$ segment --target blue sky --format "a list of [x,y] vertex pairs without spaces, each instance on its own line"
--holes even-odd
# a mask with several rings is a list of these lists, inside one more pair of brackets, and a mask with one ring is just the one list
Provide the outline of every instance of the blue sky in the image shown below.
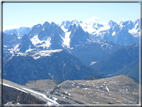
[[61,24],[61,22],[66,20],[70,20],[70,21],[74,19],[81,20],[85,20],[95,16],[95,17],[99,17],[98,22],[104,22],[108,23],[110,19],[116,22],[119,22],[123,20],[130,20],[134,21],[140,17],[140,4],[138,3],[3,3],[3,27],[4,29],[19,26],[27,26],[40,23],[41,24],[42,24],[46,21],[50,22],[54,22],[57,24]]

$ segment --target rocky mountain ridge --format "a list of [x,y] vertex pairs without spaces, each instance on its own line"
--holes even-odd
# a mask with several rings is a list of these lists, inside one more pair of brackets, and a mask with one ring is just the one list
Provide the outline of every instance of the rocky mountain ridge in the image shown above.
[[95,78],[101,78],[104,76],[94,69],[88,67],[82,64],[80,60],[77,58],[71,55],[60,49],[58,50],[52,50],[40,51],[33,53],[22,53],[16,54],[13,56],[4,60],[3,65],[3,78],[19,84],[24,84],[28,81],[32,80],[49,79],[68,80],[75,80],[82,79],[89,75],[95,75]]
[[123,21],[122,21],[119,23],[117,23],[111,20],[107,23],[103,24],[105,23],[100,23],[96,21],[95,17],[93,18],[91,18],[87,21],[79,21],[75,20],[69,21],[63,21],[61,25],[59,26],[66,32],[69,27],[69,26],[74,24],[78,26],[82,27],[82,29],[95,37],[100,40],[107,40],[113,42],[117,44],[126,46],[132,43],[139,43],[140,29],[139,31],[140,27],[140,21],[138,18],[137,20],[132,22],[131,20]]
[[[3,73],[5,78],[10,79],[10,75],[13,75],[13,79],[12,81],[16,82],[14,79],[16,73],[18,80],[16,81],[21,83],[21,84],[25,83],[25,79],[27,81],[30,79],[26,79],[26,76],[22,78],[17,76],[23,74],[20,72],[22,72],[26,75],[29,73],[29,76],[38,77],[38,79],[53,78],[53,74],[56,78],[53,79],[60,79],[64,80],[69,79],[73,79],[70,77],[75,77],[78,75],[79,77],[74,79],[82,79],[86,76],[92,75],[96,75],[96,70],[92,70],[92,68],[88,68],[91,66],[90,65],[94,66],[98,64],[98,62],[104,59],[104,58],[111,57],[118,49],[123,48],[124,48],[124,46],[116,44],[110,41],[97,39],[97,36],[92,35],[88,32],[90,31],[85,31],[83,25],[84,22],[71,21],[73,22],[68,22],[68,26],[66,22],[62,23],[64,24],[58,25],[53,22],[51,23],[46,22],[42,25],[40,24],[34,25],[31,29],[20,36],[13,32],[3,34],[3,51],[4,73]],[[138,32],[139,26],[139,20],[137,20],[134,24],[130,21],[129,21],[122,23],[118,26],[118,24],[112,21],[109,22],[109,28],[118,27],[119,31],[121,28],[121,31],[136,28]],[[88,27],[93,25],[96,26],[92,29],[96,29],[95,33],[96,32],[105,27],[105,26],[92,21],[86,25],[86,29],[90,29]],[[72,73],[70,72],[73,71],[72,67],[73,67],[75,71],[80,71],[82,66],[85,66],[89,66],[89,67],[83,67],[83,71],[76,75]],[[47,65],[43,64],[44,68],[40,66],[42,64],[37,63],[33,63],[40,60],[42,59],[42,61],[47,63]],[[126,33],[121,32],[124,34],[120,36],[122,40],[120,41],[126,42],[124,37]],[[41,71],[46,72],[46,75],[42,76],[37,73]],[[62,72],[66,70],[68,77],[63,76],[64,73]],[[127,35],[128,39],[132,37],[136,37],[133,35]],[[62,77],[57,76],[57,73],[60,69],[60,76]],[[67,59],[72,62],[68,62],[68,66],[66,66],[67,62],[66,64]],[[71,61],[71,59],[75,56],[75,60]],[[103,72],[103,70],[98,69],[99,72]],[[67,70],[70,70],[66,67],[69,67],[71,70],[68,72]],[[32,66],[34,70],[34,71],[29,67]],[[52,56],[55,52],[56,56]],[[111,30],[115,32],[116,29]],[[16,64],[12,62],[17,61]],[[23,65],[21,61],[23,61],[24,65],[23,67]],[[112,66],[114,67],[118,70],[116,66]],[[64,26],[67,30],[63,29]],[[65,50],[62,53],[61,50]],[[137,56],[136,58],[132,60],[134,60],[138,58]],[[65,63],[59,63],[63,61]],[[25,64],[29,62],[29,65]],[[60,52],[64,55],[59,54]],[[129,56],[128,60],[131,59]],[[86,74],[87,70],[89,73]],[[52,60],[56,61],[58,62],[53,62],[54,61]],[[104,35],[104,37],[108,37],[106,36]],[[45,59],[47,60],[49,61],[45,61]],[[48,63],[51,61],[52,63]],[[107,62],[105,66],[107,66]],[[58,66],[57,68],[54,66]],[[93,71],[95,73],[91,73]],[[69,76],[69,74],[71,75],[73,76]],[[108,28],[107,30],[104,31],[108,31]],[[45,57],[46,55],[46,58],[42,58]],[[102,66],[103,64],[99,65]],[[124,26],[119,26],[122,25]],[[109,36],[110,37],[113,35]],[[58,57],[60,56],[61,58]],[[79,64],[79,69],[78,67]],[[19,82],[22,81],[24,82]]]

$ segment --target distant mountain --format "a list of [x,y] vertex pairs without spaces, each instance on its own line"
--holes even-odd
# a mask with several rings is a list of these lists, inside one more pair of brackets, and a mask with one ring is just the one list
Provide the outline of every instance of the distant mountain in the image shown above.
[[120,70],[119,70],[115,73],[110,76],[114,76],[121,75],[126,75],[135,79],[138,81],[139,81],[139,74],[140,76],[139,72],[140,74],[139,65],[139,58],[137,58],[137,59],[131,62],[127,67],[123,68]]
[[[64,49],[67,52],[79,58],[84,64],[88,65],[93,61],[97,61],[106,57],[110,55],[118,49],[122,47],[122,46],[114,44],[114,43],[97,39],[88,33],[84,31],[81,27],[74,24],[75,25],[70,25],[67,32],[64,32],[59,26],[54,23],[50,23],[46,22],[42,25],[40,24],[38,24],[34,26],[33,27],[29,33],[30,34],[25,34],[22,38],[18,39],[18,36],[14,35],[16,34],[10,35],[4,34],[4,50],[6,50],[7,54],[5,52],[4,55],[5,56],[8,54],[8,50],[10,54],[13,54],[21,52],[23,53],[35,51],[44,50],[60,49]],[[9,41],[7,40],[11,35],[11,39]],[[8,42],[11,41],[10,43]]]
[[68,80],[75,80],[82,79],[89,75],[95,75],[97,79],[98,78],[102,78],[104,76],[95,70],[84,65],[75,57],[71,55],[66,53],[65,51],[59,50],[47,50],[45,51],[41,51],[29,53],[20,53],[10,57],[10,58],[5,59],[3,67],[3,78],[19,84],[24,84],[28,81],[32,80],[49,79]]
[[88,33],[83,30],[80,26],[76,26],[75,24],[70,26],[67,32],[65,32],[65,40],[67,37],[69,33],[70,35],[70,39],[69,36],[65,43],[67,44],[63,44],[65,50],[69,53],[77,57],[86,65],[90,65],[92,61],[97,61],[106,57],[110,55],[118,49],[124,46],[117,45],[111,42],[107,41],[99,40],[94,37]]
[[99,43],[94,42],[86,43],[85,43],[79,46],[72,50],[71,51],[72,53],[71,54],[79,58],[85,65],[90,66],[92,62],[93,63],[97,63],[96,62],[105,58],[111,55],[119,49],[123,47],[124,46],[117,45],[111,42],[107,41],[102,41]]
[[4,47],[9,47],[9,48],[13,47],[13,46],[18,44],[20,41],[18,38],[18,36],[14,33],[9,34],[11,35],[4,33],[3,34],[3,43]]
[[139,43],[140,30],[138,29],[140,29],[139,24],[140,26],[140,21],[138,18],[136,21],[132,22],[131,20],[127,21],[121,21],[119,24],[111,20],[110,20],[108,24],[99,23],[94,19],[96,18],[90,18],[90,20],[88,21],[79,21],[75,20],[69,21],[63,21],[60,26],[62,29],[63,30],[66,32],[70,25],[74,25],[74,24],[83,28],[83,30],[87,32],[92,35],[98,39],[103,40],[107,40],[113,42],[117,44],[126,46],[132,43]]
[[[138,65],[139,61],[138,63],[139,53],[139,44],[135,43],[136,44],[132,44],[118,50],[110,56],[99,61],[93,65],[92,64],[92,68],[96,69],[97,70],[100,72],[104,73],[106,75],[110,76],[116,74],[114,75],[118,74],[117,75],[123,74],[133,77],[138,80],[139,70],[137,69],[139,69]],[[133,75],[134,74],[136,75]]]
[[[130,47],[138,47],[136,42],[134,46],[128,44],[139,41],[139,19],[134,22],[130,21],[121,22],[119,25],[111,20],[108,24],[104,24],[98,23],[93,19],[86,21],[79,21],[75,20],[71,21],[65,21],[60,25],[55,24],[54,22],[50,23],[46,22],[43,25],[39,24],[35,25],[31,28],[20,28],[17,32],[21,32],[18,36],[16,32],[6,33],[9,31],[3,33],[3,55],[5,71],[4,76],[5,78],[10,79],[10,75],[13,75],[12,80],[21,84],[25,83],[29,79],[50,79],[53,77],[50,72],[52,72],[56,78],[53,79],[61,79],[65,80],[62,73],[64,67],[63,66],[64,65],[61,61],[63,60],[64,63],[68,62],[67,69],[66,67],[67,73],[66,75],[67,79],[81,79],[85,78],[85,76],[89,75],[93,75],[93,70],[89,68],[86,68],[86,66],[89,66],[98,70],[98,71],[108,75],[124,68],[134,61],[138,58],[138,53],[139,53],[138,49],[132,48]],[[42,59],[46,59],[53,63],[47,62],[43,63],[39,61],[42,57],[46,57]],[[75,62],[77,61],[78,65],[83,66],[83,70],[81,69],[77,70]],[[49,57],[52,53],[57,54],[56,57],[62,57],[55,60],[54,57]],[[48,75],[42,75],[34,76],[33,74],[37,75],[41,70]],[[22,74],[23,77],[18,77],[19,81],[14,79],[14,77]],[[28,79],[23,75],[28,75],[27,69],[31,69],[30,70],[29,76]],[[26,66],[19,65],[22,61]],[[27,29],[24,34],[21,29]],[[63,50],[63,56],[58,53],[62,53],[61,50]],[[50,70],[49,68],[53,65],[55,66]],[[128,47],[124,47],[123,45],[128,45]],[[19,70],[22,70],[22,73],[20,74]],[[16,74],[11,74],[12,72],[16,72]],[[48,68],[44,64],[47,63]],[[15,64],[14,61],[18,61]],[[30,67],[32,64],[33,68]],[[74,59],[72,64],[72,59]],[[14,69],[9,69],[12,67]],[[42,66],[45,66],[44,69]],[[48,73],[47,72],[48,69]]]
[[20,38],[20,37],[24,36],[24,35],[29,33],[31,29],[30,27],[20,27],[18,28],[6,30],[2,33],[6,33],[6,34],[10,35],[14,33],[15,34]]

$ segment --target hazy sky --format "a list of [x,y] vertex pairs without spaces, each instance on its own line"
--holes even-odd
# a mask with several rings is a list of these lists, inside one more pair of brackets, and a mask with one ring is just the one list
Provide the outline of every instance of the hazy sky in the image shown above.
[[56,23],[57,24],[61,24],[62,21],[68,20],[70,21],[74,19],[81,20],[85,20],[95,16],[95,17],[99,17],[98,22],[104,22],[108,23],[110,19],[116,22],[119,22],[123,20],[130,20],[134,21],[139,18],[140,18],[140,4],[138,3],[3,3],[3,29],[21,26],[28,26],[34,24],[39,24],[37,23],[43,24],[45,21],[52,22],[52,21]]

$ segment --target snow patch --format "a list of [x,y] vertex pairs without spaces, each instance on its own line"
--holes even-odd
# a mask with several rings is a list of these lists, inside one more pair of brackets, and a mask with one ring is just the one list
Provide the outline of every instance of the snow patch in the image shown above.
[[137,23],[133,29],[127,31],[131,34],[135,36],[133,37],[139,37],[140,36],[138,30],[140,29],[137,29],[138,23],[137,21]]
[[101,27],[97,30],[95,31],[97,32],[92,33],[95,35],[96,33],[96,36],[99,36],[102,31],[105,31],[110,29],[110,26],[107,24],[106,24],[102,27]]
[[35,35],[34,37],[30,39],[33,45],[35,45],[43,42],[38,39],[38,35]]
[[61,52],[62,50],[63,49],[58,49],[56,50],[45,50],[39,51],[32,55],[31,55],[34,59],[38,59],[43,56],[51,56],[52,53]]
[[122,29],[124,26],[123,27],[123,22],[121,21],[119,25],[121,29],[122,31]]
[[65,38],[61,38],[63,39],[63,46],[67,46],[67,48],[70,48],[70,37],[71,31],[69,32],[65,32]]
[[17,53],[17,56],[26,56],[28,54],[26,53]]
[[13,48],[7,50],[10,51],[11,54],[14,54],[15,52],[19,52],[20,48],[18,48],[19,46],[19,44],[18,44]]
[[91,65],[95,65],[93,64],[98,63],[93,61],[89,64]]
[[30,47],[27,51],[26,49],[26,53],[29,52],[30,52],[35,49],[30,49]]
[[33,45],[35,45],[37,47],[43,47],[44,49],[49,47],[51,45],[50,40],[51,42],[51,38],[47,36],[43,38],[45,39],[46,38],[48,40],[41,40],[43,41],[39,40],[38,35],[35,35],[34,37],[30,39]]
[[64,26],[61,26],[61,29],[65,32],[67,32],[68,29],[65,29]]
[[18,36],[18,39],[22,39],[22,37]]
[[112,35],[113,36],[117,33],[113,32]]
[[44,43],[38,47],[43,47],[44,49],[49,47],[51,44],[50,42],[51,40],[50,36],[45,42],[46,43]]
[[109,93],[109,89],[106,85],[106,89]]

